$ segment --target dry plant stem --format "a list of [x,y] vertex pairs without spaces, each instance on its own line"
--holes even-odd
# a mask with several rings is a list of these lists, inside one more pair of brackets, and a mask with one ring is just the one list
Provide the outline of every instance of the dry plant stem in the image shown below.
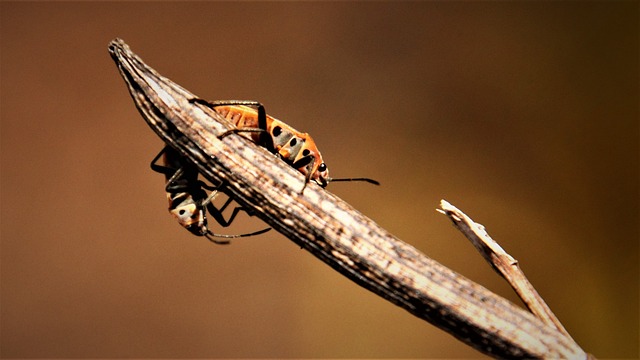
[[457,208],[446,201],[442,199],[441,204],[442,212],[450,218],[455,226],[466,236],[482,255],[486,261],[490,263],[496,272],[506,279],[531,312],[548,325],[553,326],[570,338],[570,335],[532,285],[528,280],[518,265],[518,261],[510,255],[494,240],[489,235],[485,230],[484,226],[475,222],[469,217]]
[[399,240],[336,196],[312,183],[302,192],[304,176],[242,136],[230,135],[220,140],[215,136],[231,128],[231,124],[209,109],[188,102],[194,95],[156,72],[141,61],[122,40],[116,39],[109,45],[109,50],[128,86],[135,104],[151,128],[166,142],[197,165],[203,176],[213,182],[227,184],[223,191],[279,232],[356,283],[457,337],[462,341],[489,355],[506,358],[561,358],[584,359],[586,355],[574,341],[554,328],[546,325],[529,313],[427,257],[409,245]]

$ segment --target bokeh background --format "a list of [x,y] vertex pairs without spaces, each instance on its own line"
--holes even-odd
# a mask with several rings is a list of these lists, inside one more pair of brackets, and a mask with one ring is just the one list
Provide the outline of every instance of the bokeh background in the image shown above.
[[[638,2],[408,2],[404,3],[266,2],[115,2],[103,3],[1,2],[1,356],[5,357],[163,357],[466,358],[483,356],[441,331],[354,284],[277,233],[237,240],[225,248],[188,234],[167,214],[162,175],[149,171],[149,162],[163,145],[137,112],[107,50],[108,41],[121,36],[150,66],[205,99],[259,99],[271,114],[314,136],[334,176],[366,176],[380,180],[382,187],[356,183],[331,184],[328,188],[408,243],[447,266],[519,304],[518,299],[435,207],[445,198],[480,222],[519,262],[535,286],[583,349],[602,358],[638,358],[638,274]],[[224,233],[244,233],[265,227],[261,221],[243,216]]]

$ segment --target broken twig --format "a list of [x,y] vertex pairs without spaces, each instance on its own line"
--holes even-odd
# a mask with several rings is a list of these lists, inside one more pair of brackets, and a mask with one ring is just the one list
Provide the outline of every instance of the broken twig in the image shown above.
[[497,242],[493,240],[485,230],[484,226],[475,222],[469,217],[457,208],[446,201],[442,199],[441,204],[441,212],[448,216],[456,227],[466,236],[481,254],[492,266],[496,272],[505,278],[532,313],[547,324],[554,327],[570,338],[570,335],[529,281],[520,268],[517,261],[502,248]]

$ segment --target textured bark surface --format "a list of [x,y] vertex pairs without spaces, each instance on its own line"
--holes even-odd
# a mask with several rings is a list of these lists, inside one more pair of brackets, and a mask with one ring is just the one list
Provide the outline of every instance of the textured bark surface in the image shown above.
[[216,136],[233,126],[210,109],[187,101],[196,96],[156,72],[141,61],[122,40],[116,39],[109,46],[109,50],[127,84],[135,104],[148,124],[163,140],[197,165],[203,176],[212,182],[225,184],[223,191],[279,232],[353,281],[451,334],[479,351],[496,357],[559,358],[585,359],[586,355],[573,340],[553,327],[546,325],[531,314],[438,263],[392,235],[333,194],[310,182],[302,194],[304,177],[272,154],[241,136],[231,135],[219,140]]

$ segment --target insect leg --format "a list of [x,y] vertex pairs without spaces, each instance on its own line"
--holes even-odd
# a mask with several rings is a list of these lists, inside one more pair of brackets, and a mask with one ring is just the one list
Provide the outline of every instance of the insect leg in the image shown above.
[[260,102],[251,100],[223,100],[209,101],[199,98],[192,98],[188,100],[190,103],[203,105],[212,108],[219,106],[235,106],[242,105],[247,106],[264,107]]
[[298,169],[309,164],[311,164],[311,168],[312,167],[314,162],[315,162],[315,157],[312,155],[306,155],[301,158],[297,161],[291,163],[291,166],[296,169]]
[[244,209],[241,207],[235,207],[231,215],[227,221],[224,217],[222,213],[233,200],[229,197],[226,202],[222,206],[220,209],[216,208],[211,201],[214,197],[209,197],[207,203],[203,202],[202,206],[206,206],[206,207],[210,215],[215,219],[217,223],[224,227],[230,226],[239,211]]
[[176,169],[175,168],[167,167],[166,165],[162,165],[156,164],[161,157],[165,154],[169,146],[165,146],[153,159],[150,164],[151,169],[156,172],[166,175],[172,174]]
[[210,185],[201,180],[198,180],[197,182],[198,186],[204,189],[211,191],[215,191],[219,190],[223,187],[224,183],[224,182],[221,181],[219,184],[215,185]]
[[[301,194],[303,193],[307,185],[310,181],[312,174],[312,172],[308,170],[306,175],[305,176],[305,181],[302,189],[301,190]],[[313,165],[315,162],[315,157],[314,157],[310,155],[304,157],[295,163],[301,163],[305,158],[310,157],[310,160],[308,161],[310,165],[307,169],[313,169]],[[295,164],[294,163],[294,168],[295,166]]]
[[226,131],[219,135],[218,134],[218,138],[221,140],[225,137],[231,134],[234,134],[246,132],[251,132],[262,133],[266,132],[266,130],[258,128],[234,128],[236,129],[231,129]]
[[[219,209],[214,206],[212,201],[216,195],[210,195],[202,204],[202,206],[206,206],[206,208],[211,216],[215,219],[217,223],[224,227],[229,227],[237,215],[241,211],[245,211],[249,216],[253,216],[252,212],[249,212],[244,208],[240,206],[234,208],[228,220],[224,219],[223,212],[231,203],[233,200],[232,198],[228,198],[226,202]],[[268,228],[249,234],[242,234],[247,236],[260,234],[266,232],[270,230],[270,228]]]

